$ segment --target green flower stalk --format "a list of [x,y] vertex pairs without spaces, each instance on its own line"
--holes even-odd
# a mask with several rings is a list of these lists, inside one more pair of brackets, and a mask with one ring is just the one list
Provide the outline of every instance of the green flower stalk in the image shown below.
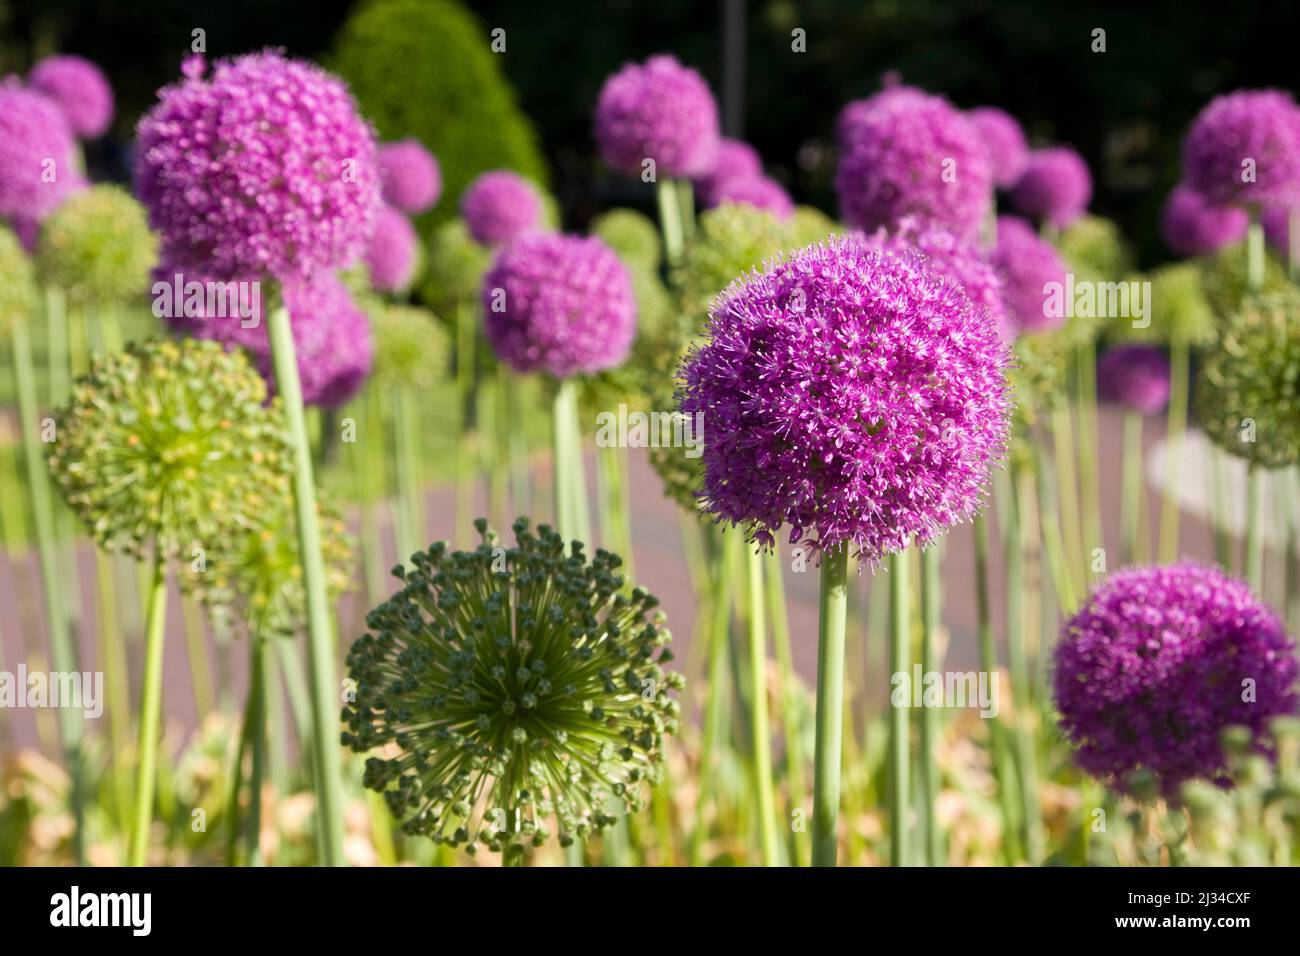
[[676,732],[681,708],[670,692],[682,688],[680,675],[664,670],[670,637],[655,597],[638,588],[625,592],[618,556],[599,549],[589,561],[577,541],[567,553],[564,541],[545,524],[531,532],[526,518],[515,521],[515,546],[506,548],[479,518],[480,545],[473,551],[451,551],[443,542],[413,556],[413,566],[398,569],[404,588],[368,616],[369,633],[356,642],[348,655],[348,671],[356,692],[344,709],[344,744],[361,753],[386,748],[367,759],[364,785],[381,792],[406,831],[475,853],[479,845],[502,852],[508,865],[522,863],[528,847],[541,847],[553,833],[564,847],[608,827],[645,804],[646,789],[662,775],[663,735]]
[[140,298],[149,288],[150,273],[157,260],[159,242],[148,226],[146,211],[128,192],[114,185],[95,185],[71,196],[43,222],[36,250],[36,257],[41,283],[63,289],[71,305],[83,307],[105,306]]

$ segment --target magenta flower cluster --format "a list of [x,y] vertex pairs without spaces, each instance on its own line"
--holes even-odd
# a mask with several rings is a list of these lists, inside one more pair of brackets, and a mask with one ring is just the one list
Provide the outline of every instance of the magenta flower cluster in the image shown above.
[[1169,401],[1171,382],[1171,365],[1164,352],[1153,346],[1142,344],[1131,344],[1112,348],[1101,357],[1097,367],[1097,384],[1099,396],[1104,400],[1116,402],[1144,415],[1153,415],[1163,410]]
[[1192,777],[1226,782],[1221,733],[1230,726],[1249,727],[1257,747],[1268,750],[1267,724],[1275,717],[1298,711],[1296,655],[1279,616],[1253,596],[1247,586],[1210,567],[1183,562],[1173,565],[1115,571],[1065,626],[1055,653],[1055,700],[1063,729],[1077,748],[1076,761],[1088,773],[1122,790],[1131,771],[1153,772],[1167,794]]
[[539,227],[542,216],[542,203],[535,187],[522,176],[507,170],[497,170],[484,173],[475,179],[461,196],[460,212],[472,237],[480,244],[491,247],[499,246]]
[[381,202],[375,141],[344,84],[317,66],[269,51],[219,62],[205,81],[201,57],[187,61],[185,80],[160,92],[160,102],[139,122],[135,174],[137,194],[149,210],[151,224],[160,234],[164,260],[193,271],[203,271],[221,278],[244,278],[269,275],[285,281],[308,278],[315,270],[345,268],[363,255]]
[[415,230],[407,216],[398,210],[385,204],[381,209],[365,254],[365,260],[372,287],[383,292],[394,292],[408,288],[412,282],[418,261],[419,241]]
[[975,127],[989,154],[995,185],[1004,190],[1014,186],[1024,170],[1028,160],[1028,149],[1024,133],[1019,123],[1008,113],[996,107],[984,106],[969,110],[966,115]]
[[1092,179],[1086,162],[1076,151],[1068,147],[1060,146],[1030,151],[1024,169],[1012,192],[1012,201],[1017,211],[1030,218],[1049,223],[1058,228],[1065,228],[1084,214],[1092,197]]
[[29,87],[53,100],[62,112],[72,132],[78,137],[92,139],[100,137],[107,131],[114,114],[114,96],[110,85],[102,72],[94,63],[76,55],[55,55],[43,59],[34,66],[28,77]]
[[1190,257],[1208,254],[1243,239],[1248,226],[1248,217],[1245,211],[1235,206],[1214,206],[1207,204],[1202,195],[1184,184],[1179,184],[1169,193],[1162,211],[1161,232],[1166,245],[1179,256]]
[[719,141],[712,164],[706,172],[696,177],[696,185],[702,205],[713,206],[719,204],[714,198],[714,191],[728,180],[759,177],[763,175],[762,162],[757,150],[747,142],[723,136]]
[[0,215],[33,225],[56,207],[79,186],[80,180],[75,171],[75,141],[63,115],[53,100],[11,82],[0,83]]
[[382,195],[387,204],[405,213],[414,215],[432,208],[440,197],[442,189],[441,171],[436,159],[417,139],[409,138],[379,146],[377,156],[380,170]]
[[932,272],[917,252],[893,253],[858,235],[831,238],[733,283],[712,305],[708,341],[687,357],[681,410],[704,415],[704,505],[720,520],[747,525],[749,537],[769,548],[784,524],[791,538],[820,552],[845,546],[870,563],[913,543],[924,546],[949,527],[977,512],[984,496],[991,466],[1005,453],[1011,404],[1003,376],[1009,353],[994,329],[957,284]]
[[1300,202],[1300,111],[1290,94],[1277,90],[1241,90],[1214,98],[1196,117],[1183,143],[1183,180],[1211,205],[1232,205],[1289,206]]
[[626,358],[636,331],[636,310],[630,274],[616,254],[599,239],[537,232],[524,235],[500,250],[483,282],[482,297],[488,339],[500,360],[518,372],[542,371],[561,379],[577,374],[595,372],[617,366]]
[[613,170],[628,175],[641,175],[643,160],[654,159],[657,176],[693,178],[705,174],[713,165],[719,142],[717,105],[707,84],[697,72],[682,65],[671,55],[663,54],[650,57],[644,64],[629,63],[607,79],[599,95],[595,113],[595,138],[605,163]]
[[1018,333],[1047,331],[1059,327],[1064,321],[1064,315],[1057,316],[1048,313],[1045,286],[1050,282],[1065,283],[1066,265],[1053,246],[1039,237],[1030,224],[1018,217],[1000,216],[997,221],[997,244],[992,260],[1003,281],[1003,300],[1011,321]]
[[974,239],[991,201],[993,173],[989,155],[973,124],[944,98],[893,86],[841,117],[838,127],[841,140],[841,153],[835,180],[842,218],[851,225],[870,230],[880,227],[893,230],[904,217],[913,216],[926,223],[942,227],[967,240]]
[[789,195],[781,185],[768,177],[760,176],[734,177],[724,180],[711,190],[709,206],[719,206],[727,203],[748,205],[772,213],[777,219],[786,220],[794,213],[794,204]]

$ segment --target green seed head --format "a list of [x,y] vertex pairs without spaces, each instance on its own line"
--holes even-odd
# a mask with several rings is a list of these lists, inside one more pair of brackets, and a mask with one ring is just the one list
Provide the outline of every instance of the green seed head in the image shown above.
[[420,290],[422,299],[437,315],[450,322],[461,307],[477,307],[483,277],[491,262],[491,252],[473,240],[462,220],[456,219],[438,226],[429,239],[426,270]]
[[376,347],[373,377],[380,385],[418,389],[430,388],[446,377],[449,368],[451,345],[448,331],[429,310],[412,306],[392,304],[374,300],[368,309],[375,332]]
[[[1214,313],[1222,319],[1237,313],[1248,293],[1246,243],[1240,242],[1226,247],[1201,262],[1203,290],[1207,300]],[[1282,292],[1291,286],[1284,266],[1275,256],[1265,253],[1264,283],[1261,292],[1267,294]]]
[[17,322],[27,321],[35,302],[36,290],[33,265],[15,234],[0,224],[0,334],[6,336]]
[[589,232],[609,245],[630,268],[637,267],[654,272],[659,269],[662,261],[662,246],[659,232],[653,221],[643,214],[631,209],[616,208],[604,213],[592,220]]
[[150,272],[157,260],[158,241],[148,226],[146,211],[128,192],[114,185],[96,185],[72,195],[43,222],[37,246],[36,257],[42,283],[63,287],[74,304],[111,305],[141,298],[150,288]]
[[1218,336],[1217,319],[1203,288],[1203,269],[1194,262],[1182,262],[1161,267],[1148,274],[1132,276],[1129,281],[1150,281],[1150,325],[1138,329],[1128,317],[1113,321],[1109,330],[1117,339],[1163,345],[1182,343],[1192,347],[1202,347],[1212,344]]
[[817,242],[821,242],[833,235],[845,232],[844,227],[813,206],[796,206],[792,217],[783,225],[788,235],[785,246],[787,250],[797,250]]

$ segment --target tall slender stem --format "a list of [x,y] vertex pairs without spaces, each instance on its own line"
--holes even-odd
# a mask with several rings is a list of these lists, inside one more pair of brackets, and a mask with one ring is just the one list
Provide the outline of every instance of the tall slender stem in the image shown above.
[[1059,492],[1058,499],[1058,510],[1065,543],[1065,563],[1075,590],[1086,591],[1086,583],[1083,535],[1080,517],[1080,499],[1076,463],[1076,454],[1071,410],[1068,404],[1062,403],[1052,411],[1052,426]]
[[154,557],[152,578],[147,605],[145,633],[145,662],[142,687],[138,747],[134,824],[132,829],[128,861],[135,868],[146,864],[153,808],[159,742],[167,593],[166,564],[164,554],[160,550]]
[[[910,741],[909,728],[910,709],[906,706],[890,706],[889,754],[890,772],[889,798],[891,862],[893,866],[909,866],[909,848],[908,817],[910,809],[909,788]],[[908,552],[903,550],[889,556],[891,608],[890,675],[911,675],[911,633]]]
[[393,392],[395,469],[397,480],[398,519],[395,534],[399,562],[406,563],[416,551],[427,544],[423,490],[420,472],[422,433],[414,396],[407,386],[398,386]]
[[1256,464],[1251,464],[1248,471],[1246,536],[1245,543],[1245,561],[1246,579],[1257,596],[1263,597],[1263,543],[1261,531],[1263,513],[1266,472]]
[[[1090,340],[1079,347],[1077,357],[1079,401],[1079,454],[1080,484],[1083,512],[1084,547],[1086,554],[1105,546],[1101,516],[1100,493],[1098,467],[1097,399],[1096,384],[1096,347],[1094,341]],[[1090,559],[1085,564],[1092,566]]]
[[1139,560],[1140,522],[1145,520],[1142,504],[1142,442],[1143,424],[1142,413],[1128,408],[1123,415],[1123,476],[1120,515],[1121,541],[1121,559],[1125,564]]
[[705,539],[714,573],[706,635],[708,659],[707,697],[701,739],[697,822],[691,837],[689,858],[693,866],[702,864],[705,832],[704,808],[713,802],[716,815],[721,815],[717,800],[717,751],[722,742],[722,728],[729,701],[727,677],[729,630],[732,606],[733,578],[736,553],[735,540],[720,533],[715,525],[709,525],[705,530]]
[[300,560],[307,599],[310,687],[313,729],[312,742],[316,775],[317,818],[323,865],[334,866],[344,863],[341,771],[338,741],[338,710],[334,644],[321,547],[315,487],[293,336],[286,308],[274,309],[269,322],[269,335],[277,385],[284,404],[285,414],[295,458],[294,495],[296,504]]
[[1190,368],[1190,350],[1185,340],[1175,339],[1171,342],[1171,384],[1165,447],[1165,486],[1162,490],[1162,502],[1158,559],[1162,564],[1176,560],[1178,550],[1180,510],[1175,489],[1179,483],[1183,465],[1182,459],[1187,420],[1187,408]]
[[[790,806],[800,808],[805,806],[806,790],[806,760],[801,729],[797,721],[796,681],[784,584],[784,568],[779,551],[773,551],[768,572],[765,576],[780,683],[780,698],[783,717],[782,726],[785,745],[786,773]],[[800,836],[803,831],[791,831],[791,857],[795,865],[806,866],[808,853],[807,841]]]
[[749,611],[748,618],[751,726],[753,749],[753,766],[758,803],[758,812],[763,866],[780,865],[771,756],[771,738],[768,710],[766,624],[764,604],[763,554],[751,548],[747,563]]
[[837,857],[838,817],[840,799],[841,749],[844,709],[844,669],[847,617],[847,581],[848,553],[844,545],[822,554],[819,606],[819,633],[816,716],[816,737],[814,761],[813,866],[835,866]]
[[[921,751],[922,820],[926,866],[940,866],[943,861],[943,843],[936,812],[940,781],[937,754],[940,732],[940,710],[924,706],[921,711],[920,741]],[[941,646],[941,545],[937,542],[921,552],[921,605],[923,633],[922,658],[922,675],[939,672],[942,661]]]
[[470,434],[472,419],[475,348],[475,314],[473,306],[463,303],[456,309],[456,386],[459,403],[459,434],[457,438],[455,468],[456,473],[455,496],[456,506],[455,539],[460,547],[468,547],[472,518],[474,511],[474,486],[470,450]]
[[680,262],[684,245],[684,231],[682,221],[680,199],[673,178],[660,178],[656,184],[656,195],[666,261],[670,268]]
[[1036,715],[1025,643],[1024,560],[1025,547],[1022,524],[1021,474],[1013,461],[1010,485],[1003,505],[1008,518],[1004,546],[1006,577],[1006,609],[1008,660],[1014,705],[1016,761],[1019,803],[1022,815],[1022,841],[1030,863],[1038,863],[1042,853],[1043,837],[1039,806],[1037,763],[1035,747],[1035,725]]

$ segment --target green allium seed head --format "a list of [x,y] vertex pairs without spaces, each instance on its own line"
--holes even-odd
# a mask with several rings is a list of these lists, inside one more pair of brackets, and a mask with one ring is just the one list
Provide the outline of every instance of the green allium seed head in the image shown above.
[[1112,320],[1109,331],[1119,340],[1165,345],[1180,343],[1193,347],[1202,347],[1213,343],[1218,335],[1217,320],[1203,289],[1201,267],[1192,262],[1181,262],[1161,267],[1148,274],[1131,276],[1129,282],[1150,281],[1150,324],[1144,328],[1135,327],[1131,318],[1125,317]]
[[437,842],[521,853],[526,845],[539,846],[554,832],[563,846],[614,823],[620,813],[643,807],[647,786],[660,778],[664,734],[676,732],[681,708],[670,692],[682,688],[682,676],[661,669],[671,657],[657,599],[638,588],[625,592],[618,557],[600,549],[589,562],[577,541],[568,553],[560,536],[544,525],[532,533],[525,518],[514,523],[515,547],[505,547],[480,518],[481,545],[471,552],[450,551],[443,542],[413,556],[413,568],[397,569],[405,587],[366,618],[370,632],[353,644],[347,666],[357,692],[344,709],[343,743],[360,752],[384,748],[367,759],[364,784],[383,794],[408,833],[428,835]]
[[483,278],[491,262],[491,251],[474,241],[463,221],[459,218],[439,225],[429,239],[424,279],[420,288],[422,300],[445,321],[452,322],[460,307],[476,308]]
[[1037,423],[1040,415],[1049,412],[1065,398],[1069,366],[1073,356],[1074,342],[1059,330],[1024,334],[1018,337],[1014,345],[1015,363],[1008,371],[1008,379],[1014,389],[1016,400],[1013,416],[1018,432]]
[[[1234,315],[1240,308],[1248,293],[1247,280],[1247,258],[1245,242],[1240,242],[1224,248],[1212,256],[1201,261],[1202,281],[1205,296],[1215,314],[1221,318]],[[1265,294],[1281,292],[1291,287],[1284,265],[1274,256],[1265,252],[1264,286],[1260,291]]]
[[1300,462],[1300,290],[1293,289],[1244,299],[1239,312],[1225,324],[1219,347],[1208,355],[1194,391],[1195,415],[1210,438],[1228,452],[1264,468],[1281,468]]
[[179,341],[155,340],[131,345],[125,352],[96,358],[87,374],[77,381],[68,403],[56,415],[56,436],[49,448],[49,466],[55,482],[71,509],[83,520],[101,547],[121,549],[139,558],[154,541],[164,555],[190,554],[193,547],[209,549],[256,525],[266,510],[282,506],[275,497],[290,463],[287,438],[277,404],[268,405],[265,382],[241,353],[227,351],[216,342],[187,339]]
[[748,205],[726,204],[704,212],[699,218],[697,232],[685,246],[682,262],[673,270],[671,279],[678,292],[681,310],[690,322],[692,336],[703,332],[712,300],[738,278],[779,254],[787,247],[787,234],[778,220],[770,213]]
[[427,309],[412,306],[391,304],[376,300],[371,303],[367,310],[372,319],[376,340],[374,379],[385,386],[404,387],[423,390],[433,386],[446,377],[450,362],[451,343],[447,328]]
[[787,251],[800,249],[817,242],[821,242],[832,235],[846,231],[844,227],[814,207],[800,205],[795,207],[794,214],[783,224],[787,234],[785,247]]
[[115,185],[95,185],[72,195],[43,222],[37,245],[36,256],[41,282],[63,288],[75,304],[108,305],[142,298],[150,289],[150,273],[157,261],[158,240],[148,226],[146,210],[126,191]]
[[603,213],[591,221],[589,232],[610,246],[629,267],[639,267],[652,271],[657,270],[663,261],[660,234],[653,221],[643,214],[632,209],[616,208]]
[[0,335],[6,336],[17,322],[27,320],[34,306],[36,291],[33,265],[15,234],[0,224]]
[[1073,223],[1061,233],[1058,245],[1062,257],[1077,279],[1101,282],[1118,280],[1133,270],[1133,255],[1118,226],[1112,220],[1092,215],[1085,215]]

